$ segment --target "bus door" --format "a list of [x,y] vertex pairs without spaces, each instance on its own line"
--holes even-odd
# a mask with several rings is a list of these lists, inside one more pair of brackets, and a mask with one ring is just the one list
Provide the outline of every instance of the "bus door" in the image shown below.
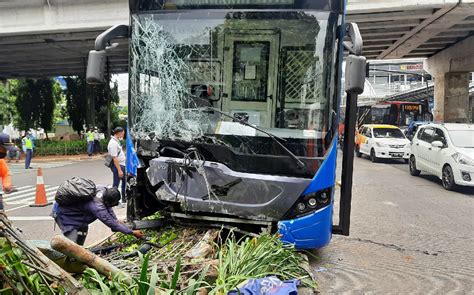
[[224,49],[224,64],[223,68],[224,84],[224,91],[222,105],[222,110],[236,115],[252,124],[266,128],[274,127],[276,103],[278,66],[279,54],[279,35],[272,30],[240,30],[237,32],[228,32],[225,34]]

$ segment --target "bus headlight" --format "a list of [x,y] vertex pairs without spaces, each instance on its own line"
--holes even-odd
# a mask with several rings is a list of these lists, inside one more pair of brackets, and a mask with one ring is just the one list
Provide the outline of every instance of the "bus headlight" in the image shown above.
[[298,203],[297,207],[300,212],[303,212],[304,211],[306,207],[304,203]]
[[329,200],[329,198],[326,192],[324,192],[317,196],[318,203],[323,204],[327,204]]
[[332,188],[328,188],[330,189],[325,189],[317,192],[306,195],[300,197],[297,201],[287,213],[283,219],[292,219],[310,214],[318,210],[327,206],[331,203]]
[[308,201],[308,205],[313,208],[317,206],[317,200],[314,198],[310,198]]

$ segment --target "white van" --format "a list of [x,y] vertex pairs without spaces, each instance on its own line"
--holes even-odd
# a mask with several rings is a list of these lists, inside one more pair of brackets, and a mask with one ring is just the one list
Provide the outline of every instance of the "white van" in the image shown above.
[[474,124],[461,124],[448,123],[444,124],[431,124],[420,127],[412,140],[409,164],[411,175],[417,176],[422,172],[434,175],[440,178],[445,189],[452,190],[458,185],[467,186],[474,186]]

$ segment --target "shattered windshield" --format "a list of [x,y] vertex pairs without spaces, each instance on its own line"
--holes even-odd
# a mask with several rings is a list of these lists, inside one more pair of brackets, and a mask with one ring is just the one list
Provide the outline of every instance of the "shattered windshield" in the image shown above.
[[[246,154],[288,156],[269,136],[258,129],[275,136],[298,157],[322,157],[329,146],[335,130],[337,98],[336,92],[337,69],[337,54],[336,29],[340,16],[329,12],[291,11],[254,11],[196,10],[152,13],[133,15],[132,24],[130,74],[131,102],[131,127],[135,137],[141,139],[152,137],[161,141],[175,141],[191,143],[203,143],[224,147],[238,155]],[[253,126],[241,124],[239,119]],[[228,115],[224,116],[212,108]]]

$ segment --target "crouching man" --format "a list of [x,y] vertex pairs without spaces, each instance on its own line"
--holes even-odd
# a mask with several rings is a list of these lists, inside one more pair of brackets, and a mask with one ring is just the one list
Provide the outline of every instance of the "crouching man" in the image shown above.
[[97,186],[96,195],[92,200],[72,206],[62,206],[55,202],[53,209],[53,216],[64,236],[81,246],[84,245],[88,231],[88,226],[97,219],[109,227],[112,231],[127,234],[132,234],[137,238],[141,238],[145,235],[139,230],[132,230],[118,220],[112,208],[118,205],[121,198],[121,195],[117,188],[107,188],[103,186]]

